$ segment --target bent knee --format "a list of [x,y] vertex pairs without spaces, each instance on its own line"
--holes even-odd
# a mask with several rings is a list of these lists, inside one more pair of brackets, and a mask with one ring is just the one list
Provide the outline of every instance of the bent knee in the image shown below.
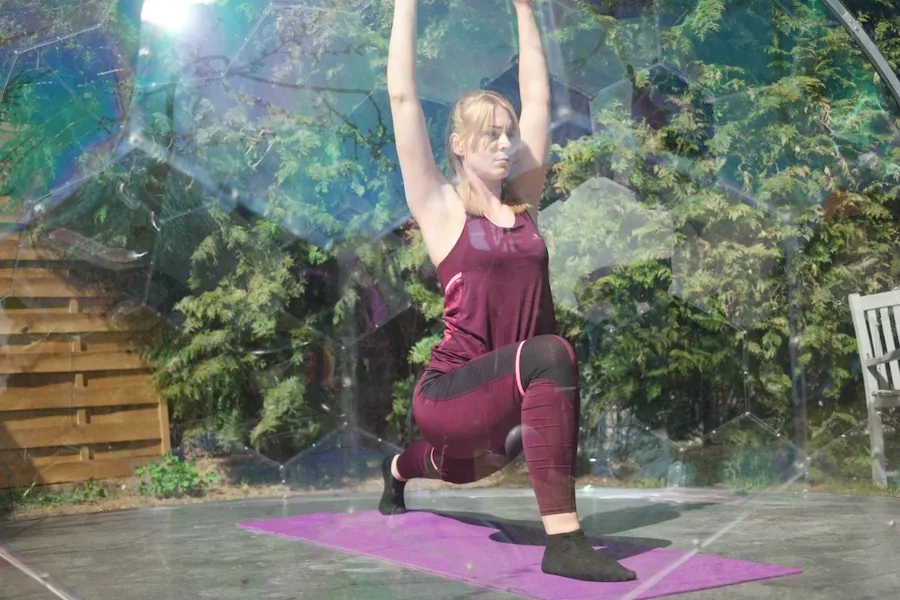
[[522,378],[523,386],[527,388],[527,384],[536,379],[549,379],[565,386],[576,385],[577,373],[574,350],[569,342],[560,336],[550,334],[537,336],[526,341],[522,347],[519,367]]
[[[526,347],[530,346],[530,350],[529,355],[534,354],[533,359],[540,363],[547,368],[553,367],[569,369],[575,366],[575,362],[574,349],[568,341],[560,336],[550,334],[537,336],[526,342]],[[524,355],[526,348],[523,348]]]
[[571,367],[576,365],[574,349],[568,340],[557,335],[550,335],[548,336],[552,341],[553,348],[552,355],[555,364]]

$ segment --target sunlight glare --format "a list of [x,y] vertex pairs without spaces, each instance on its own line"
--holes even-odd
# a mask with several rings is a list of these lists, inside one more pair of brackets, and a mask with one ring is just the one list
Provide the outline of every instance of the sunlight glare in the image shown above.
[[145,0],[142,10],[141,17],[142,21],[154,24],[174,32],[181,29],[189,22],[191,7],[195,4],[211,4],[216,0]]

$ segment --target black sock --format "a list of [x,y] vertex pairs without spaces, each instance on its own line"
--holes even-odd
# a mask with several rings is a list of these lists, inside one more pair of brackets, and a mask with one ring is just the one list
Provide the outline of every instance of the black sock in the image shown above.
[[406,512],[406,508],[404,500],[404,491],[406,482],[397,480],[392,476],[391,467],[394,456],[387,456],[382,463],[382,468],[384,483],[384,489],[382,497],[379,504],[379,511],[384,515],[392,515],[401,514]]
[[547,536],[547,543],[542,563],[542,572],[579,580],[603,582],[622,582],[636,579],[636,574],[622,566],[617,562],[594,549],[590,544],[583,531],[579,529],[573,532]]

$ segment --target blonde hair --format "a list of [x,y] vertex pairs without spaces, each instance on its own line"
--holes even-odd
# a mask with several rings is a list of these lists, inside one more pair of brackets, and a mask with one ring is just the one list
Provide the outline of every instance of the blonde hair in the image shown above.
[[[458,100],[454,107],[448,124],[447,147],[448,160],[455,176],[456,190],[463,204],[464,209],[470,214],[477,216],[483,216],[483,209],[476,202],[471,191],[471,185],[463,165],[463,159],[453,151],[453,133],[457,134],[462,145],[468,147],[493,126],[495,110],[501,108],[507,111],[512,122],[511,134],[517,137],[519,132],[519,124],[513,105],[499,93],[487,90],[479,90],[467,94]],[[502,185],[501,201],[512,208],[514,213],[525,212],[531,205],[511,198],[505,180]]]

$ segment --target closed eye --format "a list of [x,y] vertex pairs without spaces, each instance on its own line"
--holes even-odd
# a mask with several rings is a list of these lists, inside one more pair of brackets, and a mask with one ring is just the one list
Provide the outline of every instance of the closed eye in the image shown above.
[[488,135],[491,139],[498,139],[505,133],[511,142],[515,139],[514,133],[509,131],[504,128],[495,126],[489,130]]

